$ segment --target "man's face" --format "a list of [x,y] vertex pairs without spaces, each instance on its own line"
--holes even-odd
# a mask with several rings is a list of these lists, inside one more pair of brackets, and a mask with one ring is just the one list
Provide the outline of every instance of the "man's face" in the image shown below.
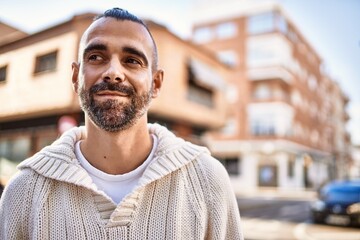
[[127,129],[132,126],[147,112],[151,98],[156,97],[160,87],[162,79],[162,71],[152,72],[154,46],[151,37],[145,28],[140,24],[129,21],[120,21],[113,18],[101,18],[93,23],[85,33],[82,39],[80,47],[80,64],[73,64],[73,80],[75,88],[80,97],[80,103],[83,110],[88,116],[92,122],[102,129],[111,132],[116,132]]

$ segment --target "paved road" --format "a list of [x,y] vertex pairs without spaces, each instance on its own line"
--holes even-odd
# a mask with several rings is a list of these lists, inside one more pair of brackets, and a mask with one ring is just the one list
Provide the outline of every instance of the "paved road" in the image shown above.
[[270,198],[239,198],[238,201],[242,219],[242,225],[246,240],[360,240],[360,229],[346,227],[322,225],[313,224],[310,218],[310,201],[289,200]]
[[310,218],[310,208],[309,201],[283,200],[272,199],[266,198],[248,198],[244,199],[238,199],[239,208],[243,217],[252,218],[257,218],[275,220],[285,221],[299,223],[308,221]]

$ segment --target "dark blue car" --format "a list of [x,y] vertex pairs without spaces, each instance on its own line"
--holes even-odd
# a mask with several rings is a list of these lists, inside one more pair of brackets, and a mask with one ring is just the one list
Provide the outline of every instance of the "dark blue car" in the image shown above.
[[360,180],[344,180],[342,181],[335,181],[331,182],[326,185],[320,190],[319,199],[311,205],[311,209],[313,221],[317,223],[324,223],[340,225],[355,226],[360,227]]

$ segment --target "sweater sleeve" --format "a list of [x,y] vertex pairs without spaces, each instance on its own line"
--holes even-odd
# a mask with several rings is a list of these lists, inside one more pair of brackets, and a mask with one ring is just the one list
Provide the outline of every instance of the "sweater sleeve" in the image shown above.
[[25,173],[29,171],[22,171],[17,173],[10,181],[5,187],[4,191],[0,199],[0,239],[17,240],[26,239],[24,232],[24,225],[26,213],[27,205],[29,199],[27,199],[28,191],[28,174]]
[[241,229],[240,214],[236,199],[236,197],[227,172],[223,165],[217,160],[206,155],[201,157],[201,161],[204,167],[208,185],[206,196],[207,194],[207,204],[209,208],[207,236],[207,239],[215,240],[228,239],[236,240],[238,239],[243,240],[243,234]]

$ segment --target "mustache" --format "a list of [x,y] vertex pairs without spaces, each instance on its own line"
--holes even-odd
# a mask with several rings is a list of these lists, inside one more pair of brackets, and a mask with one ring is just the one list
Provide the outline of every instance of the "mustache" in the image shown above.
[[101,83],[94,85],[89,89],[90,94],[94,94],[100,91],[108,90],[111,91],[117,91],[128,95],[131,96],[135,95],[135,91],[133,87],[127,86],[121,84],[113,83],[101,82]]

